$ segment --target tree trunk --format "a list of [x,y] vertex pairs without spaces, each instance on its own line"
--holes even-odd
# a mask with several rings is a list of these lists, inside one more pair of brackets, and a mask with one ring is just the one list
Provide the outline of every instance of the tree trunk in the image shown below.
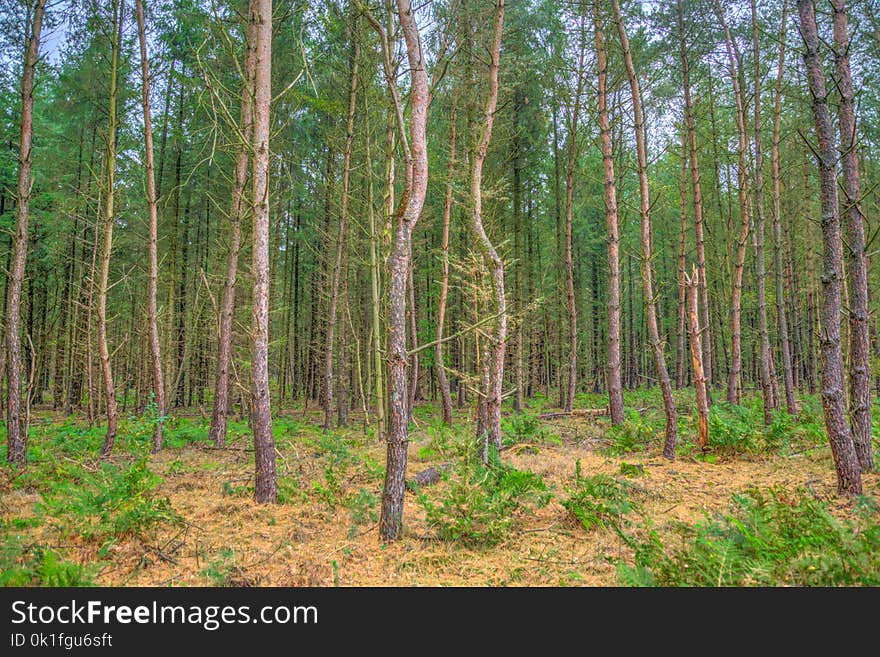
[[599,0],[595,0],[593,5],[598,79],[598,118],[603,165],[607,235],[607,251],[609,275],[608,282],[608,364],[607,375],[610,413],[612,425],[618,425],[624,421],[624,410],[622,390],[620,340],[621,326],[621,279],[619,250],[620,232],[613,150],[607,102],[607,56],[604,33],[602,28],[601,7]]
[[119,56],[124,7],[122,0],[113,0],[112,4],[113,18],[111,46],[107,140],[105,154],[106,177],[105,202],[103,216],[104,238],[99,275],[97,298],[99,352],[106,398],[107,430],[101,452],[102,457],[109,456],[114,446],[117,429],[118,417],[115,389],[108,345],[106,307],[112,246],[113,229],[115,220],[115,188],[117,109],[117,89]]
[[343,167],[342,198],[336,243],[329,301],[326,336],[324,371],[324,428],[327,432],[332,428],[333,376],[334,343],[340,282],[342,271],[342,262],[348,214],[350,176],[358,77],[359,43],[355,22],[351,29],[352,57],[351,74]]
[[254,83],[253,160],[253,235],[252,272],[254,277],[253,296],[252,401],[252,420],[254,435],[255,467],[255,500],[259,503],[276,503],[276,470],[274,441],[271,429],[271,414],[268,367],[269,318],[269,159],[271,82],[272,0],[252,0],[251,22],[256,23],[256,42]]
[[22,409],[21,388],[21,361],[20,316],[21,292],[25,271],[28,242],[29,204],[32,186],[31,177],[35,69],[39,55],[39,43],[46,0],[36,0],[25,52],[21,86],[22,108],[20,136],[16,226],[12,247],[13,253],[7,293],[6,318],[7,365],[7,461],[17,468],[25,468],[28,429],[25,419],[28,415],[28,409]]
[[806,64],[818,145],[818,162],[820,177],[820,196],[822,211],[823,265],[822,276],[822,324],[819,337],[823,362],[821,373],[822,397],[827,433],[837,472],[838,495],[862,495],[861,471],[846,415],[843,363],[840,335],[841,316],[842,248],[836,169],[837,156],[828,104],[825,76],[819,54],[819,38],[813,0],[798,0],[801,32],[805,45],[804,59]]
[[392,54],[387,32],[371,15],[367,17],[382,38],[383,66],[386,79],[393,101],[393,108],[406,163],[404,187],[401,201],[394,215],[397,221],[392,252],[388,262],[389,274],[388,299],[389,426],[387,438],[386,473],[381,507],[380,534],[384,540],[398,540],[402,534],[408,441],[408,394],[406,336],[406,290],[411,248],[412,231],[420,216],[426,195],[428,170],[426,124],[429,99],[428,79],[416,15],[409,0],[397,0],[397,14],[406,45],[411,81],[411,110],[408,140],[406,136],[402,102],[399,95],[391,62]]
[[779,146],[780,142],[782,98],[784,69],[788,0],[783,3],[782,18],[780,32],[780,46],[774,105],[774,117],[771,159],[771,169],[773,192],[773,213],[775,288],[778,326],[787,412],[792,415],[797,414],[797,404],[795,400],[791,350],[784,290],[783,247],[783,237],[781,225],[781,182]]
[[577,384],[577,312],[574,285],[574,268],[572,254],[572,222],[574,175],[578,152],[577,136],[580,110],[581,97],[583,93],[584,77],[584,59],[586,47],[585,19],[581,15],[580,24],[580,43],[576,75],[575,95],[572,109],[569,118],[568,134],[567,138],[568,154],[566,174],[565,223],[565,245],[566,291],[569,337],[568,372],[568,389],[565,398],[564,411],[568,412],[572,411]]
[[766,302],[766,278],[764,245],[765,229],[765,221],[763,195],[763,156],[761,108],[761,67],[758,36],[758,22],[756,0],[751,0],[754,67],[754,133],[755,155],[755,178],[754,193],[756,213],[756,230],[755,241],[757,280],[758,314],[760,341],[759,371],[762,390],[764,419],[765,424],[769,425],[773,418],[772,413],[779,407],[773,393],[775,374],[771,369],[771,357]]
[[685,355],[687,336],[687,288],[685,284],[686,268],[687,199],[687,138],[686,131],[682,131],[682,140],[681,171],[680,182],[680,206],[681,210],[677,277],[679,290],[676,362],[676,386],[680,389],[684,387],[686,371],[685,364]]
[[447,176],[442,221],[441,250],[441,281],[436,330],[435,365],[441,395],[443,423],[447,426],[452,426],[452,400],[443,357],[443,339],[449,283],[449,234],[451,215],[453,203],[453,186],[456,162],[456,99],[453,95],[453,104],[450,119],[449,150],[447,168]]
[[209,436],[216,446],[222,446],[225,441],[229,408],[229,373],[232,347],[236,284],[242,235],[241,230],[246,207],[245,190],[248,177],[250,150],[249,142],[253,134],[254,115],[253,98],[256,61],[256,43],[257,23],[254,19],[256,8],[252,0],[249,9],[249,19],[246,32],[245,78],[242,82],[242,93],[239,131],[243,139],[236,161],[229,218],[230,224],[230,244],[227,256],[223,291],[219,313],[219,333],[218,338],[214,401]]
[[868,272],[864,218],[861,209],[861,195],[858,152],[854,106],[854,93],[849,60],[850,43],[848,33],[846,0],[832,0],[835,68],[837,85],[840,92],[839,123],[844,196],[841,212],[846,218],[848,252],[850,353],[849,402],[850,423],[853,443],[863,472],[870,472],[874,466],[871,430],[870,359]]
[[727,401],[732,404],[740,404],[741,398],[742,356],[741,338],[742,330],[742,293],[744,266],[751,221],[749,197],[749,184],[747,162],[749,148],[745,114],[745,102],[739,81],[740,75],[740,58],[736,44],[725,21],[721,4],[716,0],[716,12],[725,33],[725,42],[736,105],[738,140],[738,178],[737,187],[740,210],[740,233],[736,245],[731,302],[731,366],[728,377]]
[[154,158],[150,103],[150,89],[149,66],[145,30],[144,8],[142,0],[136,0],[136,8],[141,59],[145,149],[146,190],[149,218],[149,241],[148,310],[149,340],[153,382],[153,390],[157,416],[153,439],[153,451],[158,452],[162,447],[165,409],[164,386],[158,325],[157,294],[158,268],[158,217],[154,170]]
[[637,148],[641,225],[641,238],[643,254],[642,273],[647,319],[648,340],[651,344],[657,376],[664,400],[664,408],[666,416],[666,437],[663,452],[664,457],[670,460],[674,460],[677,437],[677,412],[659,331],[653,285],[652,264],[652,237],[650,193],[648,183],[645,125],[639,81],[634,66],[631,51],[619,5],[619,0],[612,0],[612,5],[624,56],[624,60],[632,95],[634,118],[634,126]]
[[484,259],[490,264],[492,273],[494,309],[497,315],[494,324],[494,333],[487,347],[487,357],[482,364],[486,385],[484,389],[486,412],[486,424],[482,439],[481,451],[484,462],[488,462],[489,445],[501,450],[501,410],[507,326],[507,319],[504,278],[504,262],[487,235],[482,221],[482,179],[483,167],[492,133],[498,96],[498,74],[505,5],[505,0],[496,0],[488,84],[489,89],[484,110],[483,123],[472,159],[471,176],[471,194],[473,205],[473,229]]
[[683,282],[687,289],[689,326],[695,390],[698,416],[698,446],[705,451],[709,447],[708,402],[707,390],[702,361],[702,350],[698,312],[699,280],[699,272],[695,266],[690,278],[685,273]]

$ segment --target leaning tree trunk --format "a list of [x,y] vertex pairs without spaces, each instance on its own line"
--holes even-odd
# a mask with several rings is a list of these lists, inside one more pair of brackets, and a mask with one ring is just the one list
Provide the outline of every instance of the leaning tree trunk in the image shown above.
[[662,392],[666,417],[666,435],[663,453],[664,457],[670,460],[674,459],[677,439],[677,412],[671,384],[665,361],[663,345],[660,337],[653,285],[652,262],[652,237],[650,193],[647,172],[647,157],[645,125],[639,81],[634,66],[630,46],[620,9],[619,0],[611,0],[619,36],[623,50],[625,66],[630,85],[633,104],[634,120],[634,128],[637,148],[641,225],[641,238],[643,254],[642,265],[642,273],[647,319],[648,340],[651,346],[657,376]]
[[144,126],[146,190],[149,218],[149,265],[148,288],[148,314],[149,336],[154,398],[157,415],[153,441],[153,452],[161,451],[163,439],[163,427],[165,411],[164,385],[158,324],[157,294],[158,270],[158,216],[154,169],[154,155],[150,103],[149,63],[146,42],[143,0],[136,0],[136,8],[141,59]]
[[334,265],[332,275],[327,322],[324,370],[324,430],[329,431],[332,427],[332,411],[334,382],[333,377],[334,344],[340,283],[342,272],[342,263],[348,214],[350,174],[358,78],[359,42],[354,25],[351,30],[352,48],[352,63],[343,168],[342,200],[335,249]]
[[603,165],[607,234],[607,248],[609,275],[608,282],[608,368],[607,372],[610,416],[613,426],[624,422],[624,410],[622,390],[620,345],[621,321],[620,258],[619,252],[620,233],[613,151],[607,101],[607,56],[604,33],[602,29],[599,0],[595,0],[593,5],[598,79],[598,118]]
[[783,3],[782,18],[780,32],[780,45],[775,94],[773,131],[771,157],[771,172],[772,178],[775,282],[775,290],[778,326],[787,412],[792,415],[797,414],[797,404],[795,399],[791,349],[784,289],[783,248],[783,239],[781,223],[781,182],[779,145],[780,141],[782,100],[788,2]]
[[771,358],[766,301],[766,277],[764,243],[765,231],[765,221],[763,195],[763,146],[761,132],[761,63],[759,57],[758,22],[756,0],[751,0],[754,67],[754,125],[755,167],[754,191],[756,215],[755,251],[756,255],[758,315],[760,342],[759,369],[763,401],[764,422],[768,425],[772,422],[772,412],[778,408],[778,404],[773,393],[775,374],[771,369]]
[[7,396],[7,461],[19,469],[25,467],[28,428],[26,424],[27,409],[22,410],[21,381],[20,305],[27,255],[28,238],[29,204],[32,184],[31,179],[34,91],[35,70],[39,54],[39,43],[46,0],[37,0],[25,53],[21,87],[22,105],[17,196],[18,202],[15,232],[13,239],[12,269],[9,273],[6,312],[7,372],[8,391]]
[[246,51],[239,130],[243,141],[237,155],[229,217],[230,225],[230,243],[226,264],[226,271],[219,315],[219,329],[215,378],[215,393],[209,437],[217,446],[222,446],[225,441],[229,408],[229,374],[231,358],[237,275],[242,236],[241,226],[246,205],[245,188],[247,184],[253,124],[253,94],[256,60],[256,36],[257,24],[252,18],[256,10],[252,0],[249,12],[249,19],[246,32]]
[[256,42],[254,88],[253,171],[253,237],[252,274],[254,278],[253,294],[252,403],[252,423],[254,434],[255,472],[255,500],[259,503],[275,503],[277,495],[275,449],[271,428],[271,414],[268,367],[269,293],[269,151],[270,125],[272,21],[272,0],[253,0],[251,20],[256,23]]
[[835,64],[837,83],[840,93],[839,116],[840,148],[842,155],[843,188],[845,196],[843,208],[846,220],[848,251],[850,352],[849,408],[852,438],[862,471],[867,472],[874,468],[871,431],[870,352],[867,263],[865,224],[860,204],[861,195],[854,106],[854,93],[849,60],[849,41],[845,0],[832,0]]
[[573,106],[569,119],[568,136],[568,155],[566,171],[565,234],[566,296],[567,303],[569,331],[568,386],[564,407],[564,412],[572,412],[577,381],[577,313],[574,283],[574,269],[572,253],[572,225],[574,178],[578,152],[577,136],[580,111],[581,97],[583,93],[584,75],[584,59],[586,44],[585,21],[582,15],[580,27],[580,46],[576,74],[577,78]]
[[495,311],[494,332],[483,365],[486,383],[484,387],[486,422],[482,432],[481,456],[484,462],[488,462],[489,445],[501,450],[501,410],[507,326],[507,319],[504,278],[504,262],[485,232],[482,219],[482,177],[483,167],[492,133],[498,96],[498,73],[505,4],[505,0],[496,0],[491,57],[489,67],[489,90],[484,111],[484,123],[472,158],[471,179],[471,194],[473,206],[473,229],[483,256],[491,265]]
[[742,328],[742,295],[744,267],[751,222],[749,196],[749,185],[747,161],[749,150],[744,98],[739,80],[740,72],[740,58],[736,44],[725,21],[721,4],[716,0],[716,12],[725,33],[725,41],[736,105],[738,145],[738,182],[737,187],[740,210],[740,232],[736,245],[731,302],[731,366],[728,379],[727,401],[732,404],[740,404],[741,398],[742,354],[741,340]]
[[394,214],[397,221],[392,252],[388,261],[389,276],[388,293],[388,337],[389,391],[386,471],[381,508],[380,535],[384,540],[398,540],[402,534],[408,441],[408,390],[406,336],[406,317],[407,279],[411,249],[412,232],[420,216],[426,195],[428,170],[426,130],[427,111],[429,100],[428,79],[416,15],[410,0],[397,0],[397,14],[406,45],[411,81],[411,109],[408,140],[405,128],[402,104],[391,62],[392,54],[386,29],[370,13],[366,16],[381,37],[384,73],[393,101],[393,109],[405,159],[405,178],[401,202]]
[[821,386],[826,429],[837,472],[838,495],[862,495],[861,471],[846,415],[845,389],[840,331],[841,318],[842,248],[836,169],[837,156],[826,88],[825,76],[819,54],[819,39],[813,0],[798,0],[801,32],[805,45],[804,61],[806,65],[818,145],[818,163],[820,178],[820,197],[822,212],[823,268],[821,277],[823,297],[821,315],[822,324],[819,334],[822,355]]
[[101,452],[103,457],[109,456],[114,446],[117,431],[118,417],[117,404],[107,336],[107,323],[106,308],[112,245],[113,228],[115,220],[115,185],[118,73],[121,33],[124,9],[123,0],[112,0],[113,22],[112,28],[107,138],[105,154],[106,180],[105,201],[103,214],[104,232],[103,247],[101,257],[97,295],[98,343],[106,398],[107,430]]

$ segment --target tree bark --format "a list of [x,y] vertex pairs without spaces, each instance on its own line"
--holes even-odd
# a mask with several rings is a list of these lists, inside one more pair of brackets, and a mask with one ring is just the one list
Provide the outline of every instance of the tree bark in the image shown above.
[[6,319],[7,365],[7,461],[17,468],[25,468],[28,428],[25,419],[28,414],[27,409],[22,409],[21,386],[21,353],[20,320],[21,291],[24,278],[28,244],[29,205],[32,185],[31,177],[35,70],[39,54],[39,45],[46,0],[36,0],[25,52],[21,86],[22,108],[19,147],[19,159],[16,224],[12,247],[13,253],[7,293]]
[[124,7],[122,0],[112,0],[113,19],[111,45],[107,139],[105,154],[106,177],[105,202],[103,214],[104,239],[100,265],[97,295],[98,333],[99,349],[106,400],[107,430],[101,452],[102,457],[109,456],[114,446],[117,431],[118,415],[113,375],[108,344],[106,307],[112,247],[112,240],[115,217],[115,186],[118,73],[121,35]]
[[351,27],[352,50],[352,63],[343,165],[342,198],[335,249],[335,254],[329,301],[326,336],[324,371],[324,428],[327,432],[332,428],[333,376],[334,343],[340,282],[342,271],[342,261],[348,215],[350,175],[358,78],[359,42],[355,26]]
[[253,294],[252,397],[252,422],[254,434],[255,468],[255,500],[259,503],[276,503],[276,470],[274,441],[271,429],[271,414],[268,367],[269,321],[269,161],[271,82],[272,16],[272,0],[252,0],[251,20],[256,24],[256,35],[254,86],[253,157],[253,233],[252,274],[254,278]]
[[153,451],[157,452],[162,449],[165,408],[163,375],[158,324],[157,293],[158,269],[158,220],[153,141],[150,102],[150,78],[145,29],[144,9],[142,0],[136,0],[136,9],[141,60],[144,125],[146,190],[149,218],[149,266],[147,299],[150,352],[153,382],[153,390],[157,416],[153,439]]
[[384,540],[396,540],[401,537],[403,516],[408,442],[408,394],[406,336],[406,290],[413,230],[420,216],[426,195],[428,170],[426,126],[429,98],[428,79],[416,15],[410,0],[397,0],[397,13],[406,46],[411,82],[411,109],[408,140],[406,134],[402,105],[391,64],[392,55],[387,33],[373,16],[368,18],[381,37],[385,77],[393,100],[393,108],[405,158],[405,177],[402,196],[394,215],[396,222],[393,250],[389,259],[388,312],[388,340],[389,392],[386,470],[381,509],[380,534]]
[[689,326],[695,390],[698,416],[698,445],[704,451],[708,449],[709,443],[708,410],[709,410],[707,389],[702,360],[702,348],[698,312],[699,280],[699,272],[695,266],[690,278],[685,272],[683,282],[687,289]]
[[782,252],[784,244],[781,223],[781,200],[780,143],[782,99],[786,36],[788,0],[783,5],[780,33],[780,45],[775,94],[773,131],[771,157],[771,168],[773,199],[774,260],[775,270],[775,289],[778,326],[787,412],[792,415],[797,414],[797,403],[795,399],[791,350],[784,287],[784,273]]
[[738,144],[738,180],[737,187],[741,224],[736,246],[731,299],[731,366],[728,378],[727,401],[732,404],[740,404],[741,398],[742,356],[741,338],[742,330],[742,293],[744,266],[751,221],[749,195],[749,181],[747,163],[749,148],[746,124],[745,103],[740,83],[740,59],[737,46],[732,37],[726,22],[721,4],[716,0],[716,12],[725,33],[725,42],[736,105]]
[[246,30],[245,78],[242,82],[242,92],[239,130],[243,139],[237,154],[229,217],[230,243],[226,261],[226,270],[219,314],[219,328],[215,377],[215,392],[209,438],[218,447],[225,443],[229,410],[229,375],[233,334],[233,319],[235,307],[235,295],[242,236],[241,229],[246,207],[245,188],[247,184],[250,154],[252,146],[249,142],[253,135],[254,117],[254,83],[256,63],[256,42],[257,24],[254,19],[256,8],[251,0],[249,11],[249,20]]
[[862,213],[859,162],[854,105],[854,93],[849,58],[850,46],[846,0],[832,0],[835,68],[837,85],[840,93],[840,104],[838,109],[844,197],[840,212],[846,217],[848,252],[850,348],[849,409],[852,438],[863,473],[871,471],[874,466],[871,429],[870,360],[868,270],[864,217]]
[[493,300],[497,317],[494,323],[494,331],[483,363],[486,424],[482,433],[481,453],[484,462],[488,462],[490,444],[500,451],[502,438],[501,431],[501,410],[507,326],[507,319],[504,277],[505,273],[504,262],[486,233],[482,218],[482,179],[483,167],[492,133],[498,96],[498,74],[505,5],[505,0],[496,0],[488,81],[489,89],[484,110],[483,123],[472,159],[471,174],[471,194],[473,205],[473,229],[484,259],[490,264],[493,282]]
[[597,0],[593,4],[598,84],[598,118],[603,167],[607,233],[608,281],[608,362],[607,375],[610,413],[612,425],[618,425],[624,421],[624,408],[622,392],[620,338],[621,330],[621,280],[619,247],[620,231],[613,149],[607,102],[607,84],[608,66],[604,32],[602,28],[601,3]]
[[647,319],[648,340],[651,346],[658,380],[663,395],[666,418],[666,435],[663,452],[664,457],[670,460],[674,460],[677,437],[677,412],[669,376],[666,366],[663,345],[659,332],[656,305],[654,296],[652,266],[652,233],[650,192],[648,184],[647,168],[648,164],[646,144],[645,125],[640,86],[633,62],[631,50],[618,0],[611,0],[624,57],[624,61],[630,85],[633,104],[634,126],[637,148],[641,225],[641,238],[643,255],[642,266],[642,273]]
[[695,124],[690,82],[690,69],[685,36],[683,4],[682,0],[677,0],[678,19],[685,105],[685,121],[686,125],[693,201],[697,266],[699,277],[699,291],[701,334],[704,374],[706,379],[707,393],[712,381],[712,348],[710,324],[708,286],[706,272],[703,202],[701,187],[701,179],[697,148]]
[[818,163],[820,178],[820,196],[822,211],[823,267],[821,279],[823,296],[819,337],[823,361],[821,372],[821,392],[827,433],[837,472],[838,494],[850,496],[862,494],[861,470],[846,417],[845,389],[840,331],[841,320],[842,248],[836,169],[837,156],[826,88],[826,82],[819,54],[819,39],[813,0],[798,0],[801,34],[805,44],[804,60],[806,65],[818,145]]
[[771,358],[766,301],[766,277],[764,244],[765,232],[765,220],[763,194],[763,153],[761,107],[761,67],[758,34],[758,21],[756,0],[751,0],[754,70],[754,129],[755,161],[754,194],[756,214],[756,230],[755,241],[757,280],[758,314],[760,341],[759,374],[762,390],[764,422],[768,425],[772,422],[774,410],[778,409],[778,404],[773,393],[775,374],[771,369]]
[[678,340],[676,352],[676,386],[680,389],[684,387],[686,371],[685,366],[685,354],[688,328],[687,309],[687,287],[685,283],[686,269],[687,200],[687,134],[684,130],[682,136],[681,175],[680,180],[680,226],[677,279],[679,291],[677,336]]
[[452,402],[449,384],[446,374],[443,352],[443,339],[449,283],[449,235],[451,215],[453,203],[453,186],[456,162],[456,99],[453,95],[452,108],[450,119],[449,150],[447,168],[447,174],[442,221],[441,248],[441,280],[436,329],[435,366],[441,395],[443,423],[447,426],[452,426]]
[[572,223],[574,176],[578,152],[577,135],[584,81],[584,59],[586,47],[585,19],[581,15],[580,24],[580,43],[576,75],[575,96],[569,119],[567,140],[568,152],[566,171],[565,232],[566,298],[567,302],[569,337],[568,371],[568,387],[563,410],[569,413],[572,409],[577,383],[577,312],[574,285],[574,269],[572,253]]

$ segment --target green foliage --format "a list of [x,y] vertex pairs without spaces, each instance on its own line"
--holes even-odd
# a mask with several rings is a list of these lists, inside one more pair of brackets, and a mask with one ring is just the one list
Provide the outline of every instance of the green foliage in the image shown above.
[[634,484],[619,480],[604,474],[599,474],[588,477],[582,477],[580,461],[578,459],[573,487],[567,489],[568,498],[561,502],[563,506],[588,531],[596,527],[606,528],[610,527],[619,533],[625,516],[638,509],[638,505],[631,498]]
[[172,508],[169,499],[156,497],[155,490],[162,479],[149,470],[146,457],[141,457],[128,466],[117,466],[105,463],[94,473],[85,473],[81,481],[53,484],[50,492],[45,495],[41,510],[61,521],[63,531],[94,539],[144,534],[158,526],[167,523],[176,524],[181,518]]
[[359,528],[368,525],[375,524],[379,519],[379,495],[362,487],[357,492],[350,495],[345,499],[344,504],[349,509],[351,525],[348,533],[350,538],[354,538],[359,532]]
[[23,538],[17,535],[4,533],[4,538],[0,546],[0,586],[44,586],[59,587],[92,586],[95,567],[83,565],[63,559],[50,549],[37,546],[25,546]]
[[880,582],[880,522],[875,506],[866,502],[858,508],[854,519],[840,519],[831,514],[826,504],[802,490],[792,494],[775,487],[768,492],[753,490],[741,495],[735,495],[729,512],[709,518],[694,526],[681,524],[676,528],[681,540],[681,546],[666,548],[653,530],[636,546],[634,566],[619,564],[620,579],[624,584],[650,586],[738,586],[815,585],[819,586],[858,585],[877,586]]
[[556,435],[542,422],[538,416],[524,412],[514,414],[502,420],[503,444],[508,447],[519,445],[533,445],[544,443],[561,444],[560,438]]
[[608,454],[615,455],[644,451],[657,437],[657,430],[645,417],[632,410],[627,410],[625,420],[619,425],[610,427],[608,434],[611,443],[607,450]]
[[718,401],[709,409],[709,441],[713,450],[730,453],[754,452],[758,451],[761,439],[763,422],[762,411],[754,405],[750,406],[733,405],[723,401]]
[[632,464],[624,461],[620,463],[619,470],[622,475],[629,477],[636,477],[642,475],[644,472],[644,467],[639,464]]
[[437,530],[438,536],[443,540],[459,542],[469,547],[489,547],[497,544],[505,538],[515,523],[517,514],[522,511],[546,505],[550,498],[550,493],[543,479],[533,472],[518,470],[501,462],[496,451],[491,450],[489,465],[484,465],[474,457],[461,460],[455,469],[445,475],[447,481],[445,486],[437,487],[440,491],[438,499],[433,500],[421,491],[417,491],[417,499],[425,510],[428,523]]
[[241,571],[237,565],[237,558],[234,550],[230,548],[222,548],[219,552],[217,557],[209,561],[207,565],[199,572],[200,576],[205,577],[213,586],[226,586],[230,583],[230,579]]

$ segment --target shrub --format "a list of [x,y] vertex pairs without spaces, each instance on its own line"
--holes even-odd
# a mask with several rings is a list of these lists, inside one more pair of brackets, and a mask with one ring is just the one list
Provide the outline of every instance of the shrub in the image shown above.
[[504,539],[516,521],[516,515],[524,510],[546,505],[551,496],[543,479],[533,472],[518,470],[501,462],[496,450],[490,450],[490,462],[488,466],[472,458],[463,459],[456,468],[445,475],[449,483],[435,502],[422,492],[417,490],[418,501],[425,509],[428,523],[436,529],[439,537],[444,540],[460,542],[467,546],[479,547],[496,545]]
[[544,425],[538,416],[526,413],[516,413],[511,416],[503,419],[502,424],[503,444],[508,447],[521,444],[527,444],[534,445],[540,443],[562,444],[560,438]]
[[605,474],[599,474],[588,477],[582,477],[580,461],[577,461],[574,485],[567,490],[569,497],[561,503],[575,519],[588,531],[596,527],[611,528],[620,533],[626,515],[637,510],[638,506],[630,497],[635,487],[630,482],[622,481]]
[[644,451],[650,443],[654,441],[657,435],[655,427],[644,417],[635,411],[628,409],[624,422],[609,429],[608,434],[612,442],[607,451],[612,455],[618,455],[627,453]]
[[64,530],[90,538],[116,537],[144,534],[162,523],[179,523],[180,517],[172,508],[168,499],[156,497],[155,490],[162,479],[150,471],[145,455],[126,467],[119,467],[106,463],[96,472],[75,483],[63,482],[54,486],[51,492],[44,496],[42,509],[62,521]]
[[875,586],[880,584],[880,526],[875,509],[869,504],[862,505],[852,520],[841,520],[832,515],[823,502],[801,490],[792,494],[775,487],[766,493],[756,490],[734,496],[729,513],[713,516],[693,526],[681,524],[676,528],[682,539],[680,547],[666,549],[654,530],[636,546],[634,565],[618,565],[622,583],[645,586],[679,586],[862,585]]

